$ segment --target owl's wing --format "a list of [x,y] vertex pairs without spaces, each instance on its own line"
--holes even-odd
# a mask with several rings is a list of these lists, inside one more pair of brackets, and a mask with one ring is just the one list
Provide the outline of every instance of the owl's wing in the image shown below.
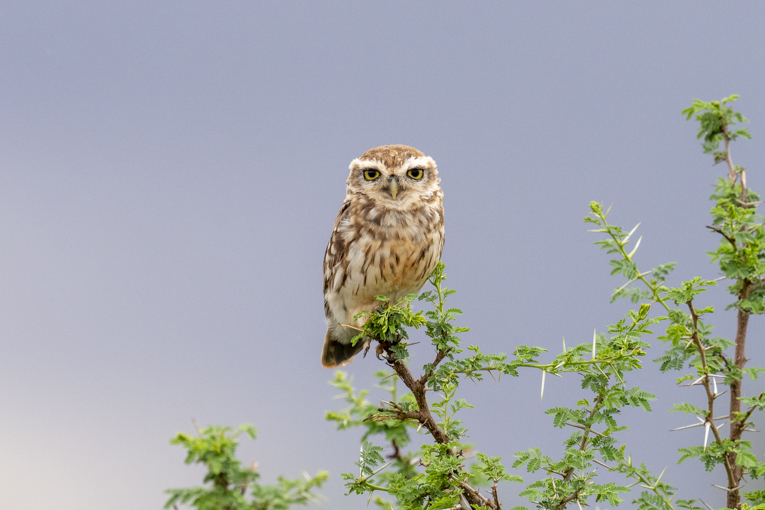
[[[335,276],[335,269],[337,264],[347,259],[348,245],[343,234],[348,227],[348,211],[351,205],[351,197],[347,197],[343,203],[336,218],[331,236],[325,252],[324,263],[324,276],[323,289],[325,297],[332,284]],[[326,299],[325,301],[325,309],[327,308]]]

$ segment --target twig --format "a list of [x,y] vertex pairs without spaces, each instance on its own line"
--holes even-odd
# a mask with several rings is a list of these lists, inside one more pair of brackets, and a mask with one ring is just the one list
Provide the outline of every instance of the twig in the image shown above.
[[471,504],[477,504],[477,506],[486,506],[495,510],[499,510],[495,503],[479,493],[477,490],[473,489],[470,485],[465,482],[460,482],[459,484],[465,492],[466,497]]
[[[725,121],[723,119],[721,129],[724,139],[726,157],[726,161],[729,171],[729,179],[731,184],[735,184],[737,174],[735,166],[733,163],[730,151],[730,139]],[[741,197],[743,202],[748,202],[746,180],[744,170],[741,171],[740,178],[742,189],[742,195]]]
[[501,510],[501,505],[499,501],[497,489],[497,482],[495,481],[491,488],[492,494],[497,510]]
[[444,350],[442,351],[438,351],[435,359],[432,364],[432,368],[428,371],[419,379],[419,383],[424,386],[432,375],[435,369],[438,365],[448,354],[449,350]]
[[[637,226],[623,239],[618,239],[614,234],[611,227],[606,223],[606,219],[608,212],[602,214],[601,218],[604,223],[605,230],[615,243],[623,258],[631,262],[633,253],[628,254],[624,248],[624,246],[634,232]],[[651,291],[653,299],[664,307],[665,310],[671,310],[659,293],[659,287],[651,284],[648,280],[644,277],[651,272],[642,273],[638,272],[636,279],[639,279]]]
[[[751,406],[747,411],[740,419],[736,420],[738,422],[742,423],[745,428],[746,424],[746,423],[748,419],[757,408],[759,406]],[[765,396],[765,392],[763,392],[756,398],[761,399]]]
[[562,510],[568,503],[574,500],[578,501],[578,497],[581,490],[581,487],[580,489],[576,489],[572,494],[561,500],[557,506],[557,508]]
[[737,252],[738,247],[734,239],[732,238],[728,235],[723,232],[721,228],[713,226],[706,226],[706,228],[718,233],[722,236],[733,246],[735,252],[736,250]]
[[610,470],[614,469],[603,463],[595,459],[591,459],[594,460],[592,461]]
[[601,437],[608,437],[604,435],[591,429],[592,428],[587,428],[580,425],[570,423],[566,422],[565,425],[587,431],[588,430],[594,434]]
[[397,460],[402,460],[404,459],[402,455],[401,454],[400,448],[397,443],[395,439],[391,440],[391,441],[394,452],[386,457],[389,458]]

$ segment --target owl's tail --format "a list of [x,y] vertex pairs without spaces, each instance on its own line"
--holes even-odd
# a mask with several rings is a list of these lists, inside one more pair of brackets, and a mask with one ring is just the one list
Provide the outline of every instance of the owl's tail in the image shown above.
[[364,348],[366,342],[360,341],[354,346],[350,343],[343,343],[334,336],[328,328],[323,347],[322,356],[322,365],[326,368],[332,368],[346,365],[352,361],[355,355]]

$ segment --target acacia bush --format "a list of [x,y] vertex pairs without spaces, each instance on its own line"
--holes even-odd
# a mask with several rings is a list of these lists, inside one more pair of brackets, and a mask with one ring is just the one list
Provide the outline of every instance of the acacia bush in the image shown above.
[[[566,348],[554,357],[543,348],[518,345],[510,355],[486,353],[477,345],[463,347],[459,334],[468,330],[454,324],[461,311],[446,304],[454,290],[445,287],[444,265],[440,263],[429,278],[430,288],[394,304],[380,295],[381,308],[371,315],[355,340],[371,339],[384,369],[376,372],[380,387],[390,396],[376,405],[367,399],[368,391],[357,391],[346,373],[338,370],[332,382],[348,405],[325,415],[341,429],[360,427],[364,430],[357,470],[343,474],[349,495],[363,495],[384,510],[502,509],[502,493],[510,489],[528,499],[530,508],[560,510],[574,504],[578,509],[598,503],[616,506],[628,499],[637,509],[702,510],[713,506],[690,494],[681,499],[675,488],[628,451],[639,451],[641,445],[622,444],[619,433],[627,429],[620,410],[634,406],[650,413],[654,396],[629,383],[633,371],[642,370],[654,329],[665,349],[656,359],[660,371],[681,371],[676,383],[705,393],[706,407],[677,402],[674,411],[693,415],[696,421],[677,430],[704,428],[703,443],[679,449],[678,462],[697,458],[708,471],[723,465],[726,479],[709,481],[720,488],[727,509],[765,509],[765,490],[745,490],[746,481],[765,477],[765,459],[753,451],[744,434],[752,430],[755,413],[765,408],[765,394],[745,395],[745,379],[756,379],[762,368],[746,366],[747,325],[751,315],[765,313],[765,231],[762,217],[756,213],[760,197],[746,186],[746,169],[733,163],[730,144],[739,137],[750,138],[747,129],[738,126],[747,120],[731,108],[735,95],[716,102],[696,101],[682,113],[698,122],[703,151],[727,166],[727,174],[718,180],[712,199],[710,230],[721,242],[710,258],[720,268],[721,278],[709,280],[697,277],[670,287],[667,281],[675,263],[667,263],[643,271],[634,259],[641,239],[633,240],[637,226],[630,231],[608,223],[608,211],[598,202],[591,202],[587,221],[599,237],[595,243],[611,255],[611,274],[623,276],[627,281],[613,293],[612,300],[628,298],[635,308],[587,342]],[[527,371],[541,371],[543,396],[546,376],[578,377],[584,394],[571,407],[555,407],[546,411],[555,427],[572,431],[563,441],[564,453],[556,458],[535,447],[516,453],[509,472],[501,458],[482,453],[472,456],[458,412],[471,405],[459,396],[461,382],[522,376]],[[174,440],[189,449],[188,461],[208,464],[207,488],[172,490],[169,504],[188,502],[197,508],[283,508],[310,500],[324,474],[297,488],[286,484],[273,490],[284,495],[282,506],[257,506],[242,499],[233,503],[225,495],[253,482],[233,460],[224,485],[217,477],[226,470],[197,453],[193,442],[225,432],[208,428],[200,439],[180,435]],[[725,280],[732,300],[727,309],[736,314],[736,328],[728,338],[711,335],[715,309],[705,304],[703,291]],[[408,328],[423,328],[434,349],[432,361],[415,370],[409,363]],[[623,482],[601,481],[598,468],[622,477]],[[411,448],[412,434],[422,433],[427,440],[420,448]],[[413,310],[414,302],[425,302],[427,310]],[[390,446],[389,462],[383,457],[383,444]],[[526,485],[521,475],[538,478]],[[502,480],[522,484],[500,487]],[[727,435],[720,429],[728,423]]]
[[310,501],[318,502],[319,499],[315,492],[328,478],[328,472],[319,472],[314,478],[305,473],[302,478],[294,479],[279,477],[276,485],[261,485],[256,482],[260,476],[256,463],[243,467],[235,455],[239,436],[244,434],[254,440],[257,432],[252,425],[243,424],[235,432],[228,427],[211,426],[203,428],[197,427],[197,436],[180,433],[169,443],[182,445],[187,451],[186,464],[201,463],[208,469],[203,481],[207,486],[179,489],[171,489],[166,492],[171,495],[164,507],[177,509],[179,504],[188,504],[199,510],[287,510],[294,505],[303,505]]

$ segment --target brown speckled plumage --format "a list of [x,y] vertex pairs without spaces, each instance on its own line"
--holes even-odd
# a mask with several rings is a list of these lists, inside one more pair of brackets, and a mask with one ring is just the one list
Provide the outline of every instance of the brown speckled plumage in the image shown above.
[[[324,303],[328,326],[321,362],[326,367],[341,366],[351,361],[354,355],[363,348],[363,341],[352,347],[350,341],[357,331],[342,325],[361,326],[364,320],[353,321],[353,316],[363,311],[373,311],[378,305],[375,295],[385,295],[395,301],[420,289],[440,259],[444,241],[443,195],[435,162],[416,149],[401,144],[373,148],[351,162],[346,197],[340,209],[324,258]],[[373,180],[365,179],[364,172],[368,170],[376,170],[381,175]],[[417,169],[422,170],[422,178],[412,178],[410,170],[417,176]]]

